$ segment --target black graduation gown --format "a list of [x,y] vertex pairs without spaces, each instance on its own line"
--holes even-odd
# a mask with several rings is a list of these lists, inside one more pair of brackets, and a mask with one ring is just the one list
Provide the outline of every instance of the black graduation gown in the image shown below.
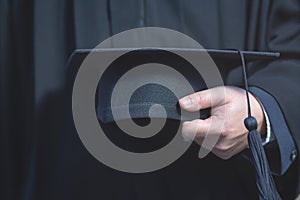
[[[59,90],[54,96],[50,93],[41,101],[42,105],[38,117],[39,126],[31,160],[28,164],[28,171],[21,195],[23,199],[253,199],[257,198],[253,169],[248,161],[238,156],[230,160],[224,161],[211,155],[201,161],[197,159],[197,148],[195,144],[186,155],[168,167],[159,171],[147,174],[133,175],[115,171],[104,166],[97,161],[85,150],[78,137],[73,125],[69,100],[64,100],[67,95]],[[247,1],[234,0],[229,2],[212,0],[206,1],[188,0],[184,1],[174,0],[154,0],[148,1],[130,0],[124,1],[110,0],[110,11],[112,18],[112,30],[113,34],[133,28],[145,26],[153,26],[164,27],[180,31],[192,37],[206,48],[237,48],[247,50],[270,51],[280,51],[283,55],[280,59],[270,63],[258,62],[249,65],[250,85],[257,87],[271,94],[279,104],[288,126],[298,147],[300,143],[299,126],[297,122],[299,118],[300,80],[300,62],[299,58],[300,50],[300,8],[299,1],[293,0],[282,1],[278,0],[272,0],[261,1],[257,0]],[[45,78],[45,86],[37,84],[39,89],[37,96],[42,96],[52,88],[59,88],[52,78],[62,83],[62,70],[71,48],[92,48],[109,36],[107,1],[79,1],[74,0],[61,3],[41,2],[36,2],[36,18],[34,42],[37,44],[35,53],[37,76]],[[298,158],[283,176],[278,177],[279,192],[286,199],[292,199],[296,193],[299,164]],[[242,81],[241,73],[239,67],[225,72],[226,84],[233,85],[240,85]],[[50,74],[45,74],[42,69],[48,66],[54,67]],[[203,172],[208,169],[207,173]]]

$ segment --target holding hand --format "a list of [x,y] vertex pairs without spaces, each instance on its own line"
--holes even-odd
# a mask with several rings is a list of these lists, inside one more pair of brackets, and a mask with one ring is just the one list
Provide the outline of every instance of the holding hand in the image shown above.
[[[185,97],[179,100],[179,103],[182,109],[192,112],[198,111],[202,109],[211,108],[211,116],[204,120],[199,119],[183,123],[182,131],[183,137],[192,138],[201,146],[205,137],[220,137],[211,152],[223,159],[228,159],[240,152],[248,147],[247,136],[248,132],[244,125],[244,120],[247,116],[247,106],[245,90],[237,87],[229,86],[222,86],[198,92]],[[265,118],[263,110],[258,100],[251,94],[250,95],[251,111],[253,116],[257,119],[258,125],[258,130],[261,134],[265,134]]]

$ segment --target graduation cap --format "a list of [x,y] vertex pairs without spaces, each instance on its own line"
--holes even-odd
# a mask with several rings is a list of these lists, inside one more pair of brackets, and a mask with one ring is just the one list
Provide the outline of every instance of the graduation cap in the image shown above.
[[[243,121],[249,132],[248,137],[249,148],[252,154],[253,161],[256,171],[257,183],[260,199],[281,199],[276,189],[270,170],[262,143],[261,137],[257,130],[257,121],[251,114],[251,109],[249,100],[246,62],[261,60],[270,60],[278,58],[281,54],[274,52],[259,52],[251,51],[229,50],[201,49],[145,48],[119,49],[79,49],[74,51],[67,64],[75,74],[80,65],[89,53],[93,53],[100,54],[104,52],[124,52],[124,54],[112,62],[102,75],[99,82],[99,88],[97,96],[97,117],[104,123],[106,123],[124,119],[129,116],[124,115],[124,105],[112,105],[117,106],[118,116],[117,120],[113,115],[111,106],[112,91],[121,77],[127,72],[137,66],[149,63],[157,63],[169,66],[181,73],[189,82],[195,91],[207,89],[207,86],[203,78],[193,67],[189,62],[172,52],[198,53],[208,53],[217,65],[222,65],[225,71],[237,66],[242,65],[242,76],[244,81],[245,97],[247,99],[248,111],[248,117]],[[149,118],[149,110],[152,105],[159,104],[165,108],[167,116],[159,111],[152,113],[151,117],[166,117],[170,119],[180,120],[183,119],[190,120],[189,116],[181,116],[186,115],[178,110],[178,98],[165,87],[157,84],[148,84],[137,89],[132,95],[129,102],[129,107],[130,117],[134,119],[145,118]],[[140,76],[153,76],[154,79],[163,79],[171,84],[176,85],[181,84],[176,77],[172,75],[144,73]],[[204,119],[209,117],[209,110],[200,111],[200,118]],[[123,84],[129,83],[133,79],[128,79]],[[135,78],[143,79],[143,77],[137,77]]]

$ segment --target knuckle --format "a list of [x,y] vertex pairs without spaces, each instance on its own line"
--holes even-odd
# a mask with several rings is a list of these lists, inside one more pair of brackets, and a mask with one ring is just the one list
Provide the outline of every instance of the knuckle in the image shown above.
[[223,126],[223,130],[221,132],[221,137],[227,137],[232,134],[235,133],[236,130],[234,125],[231,123],[225,121],[224,125]]
[[194,94],[194,101],[198,108],[199,108],[200,110],[201,106],[203,99],[203,95],[200,94],[200,92],[198,92]]
[[229,151],[230,150],[230,146],[229,146],[225,144],[218,144],[220,145],[216,145],[215,148],[217,150],[220,152],[225,153]]
[[227,160],[231,158],[232,156],[230,153],[226,152],[218,151],[214,151],[216,152],[213,152],[216,156],[224,160]]
[[188,98],[188,99],[191,104],[194,104],[195,102],[195,98],[193,96],[195,95],[190,95],[186,97]]
[[220,138],[224,139],[223,140],[228,137],[229,133],[227,129],[224,127],[220,132]]
[[194,137],[196,141],[199,141],[201,143],[196,142],[200,145],[201,145],[204,139],[202,135],[198,133],[194,135],[196,136]]
[[190,122],[183,122],[181,132],[183,133],[181,134],[188,135],[190,131]]
[[197,138],[196,136],[195,141],[200,147],[203,143],[203,139],[201,138]]
[[183,122],[182,124],[182,128],[181,130],[182,134],[190,137],[197,138],[201,136],[200,129],[199,131],[198,124],[201,122],[197,121],[191,121],[193,122],[186,121],[188,122]]

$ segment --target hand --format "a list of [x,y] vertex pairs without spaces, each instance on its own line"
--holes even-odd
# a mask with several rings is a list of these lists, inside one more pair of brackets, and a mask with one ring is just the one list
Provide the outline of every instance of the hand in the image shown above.
[[[207,133],[207,137],[212,136],[220,136],[212,151],[215,155],[223,159],[228,159],[248,147],[247,137],[248,131],[244,125],[244,120],[248,115],[247,110],[246,91],[240,88],[231,86],[222,86],[198,92],[185,97],[179,100],[179,103],[182,109],[192,112],[207,108],[211,108],[211,116],[204,120],[199,119],[183,123],[182,130],[183,137],[192,138],[201,146]],[[257,99],[250,93],[249,93],[252,115],[257,119],[258,125],[258,131],[263,134],[265,134],[265,119],[262,107]]]

